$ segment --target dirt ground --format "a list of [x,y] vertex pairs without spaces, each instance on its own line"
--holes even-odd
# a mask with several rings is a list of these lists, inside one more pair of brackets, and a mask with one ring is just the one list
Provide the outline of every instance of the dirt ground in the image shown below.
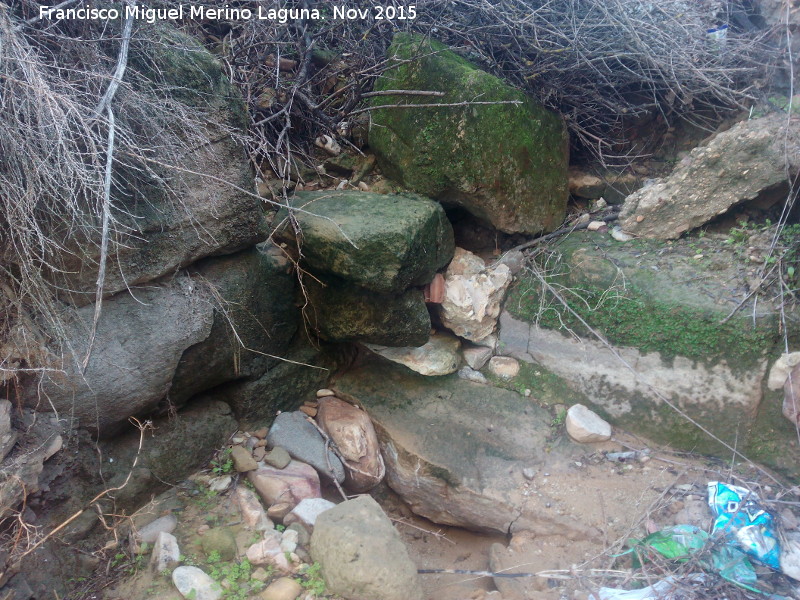
[[[540,499],[540,509],[575,515],[576,520],[597,527],[602,533],[602,539],[573,541],[563,536],[537,537],[524,531],[510,536],[472,532],[440,526],[415,516],[388,490],[376,496],[393,519],[418,568],[540,574],[536,577],[499,579],[476,575],[441,573],[420,575],[427,600],[537,600],[584,599],[601,586],[630,588],[630,556],[614,557],[627,549],[625,543],[629,538],[641,539],[649,533],[673,525],[690,523],[709,531],[712,520],[706,501],[708,481],[727,481],[759,491],[762,498],[773,498],[781,487],[754,467],[740,466],[733,470],[720,462],[655,449],[644,463],[634,460],[620,463],[608,460],[606,454],[648,446],[641,440],[623,436],[617,441],[588,445],[585,456],[572,464],[553,468],[551,473],[539,473],[529,484],[530,494]],[[777,581],[778,588],[783,588],[786,581]]]
[[[568,464],[552,464],[525,483],[523,493],[534,500],[539,510],[574,516],[575,520],[596,527],[601,533],[600,538],[572,540],[565,536],[538,537],[524,530],[512,536],[475,532],[436,524],[414,515],[399,497],[383,484],[372,492],[396,526],[417,568],[538,574],[523,578],[494,578],[484,575],[453,573],[420,574],[426,600],[584,600],[601,586],[631,589],[631,556],[618,556],[626,550],[625,543],[629,538],[641,539],[649,533],[676,524],[692,524],[709,531],[712,516],[706,506],[706,488],[708,481],[725,481],[745,485],[769,500],[784,489],[755,467],[739,466],[732,471],[730,465],[653,448],[643,461],[634,458],[618,463],[608,454],[649,447],[643,440],[623,436],[608,443],[587,445],[584,455]],[[221,525],[236,527],[241,518],[225,494],[215,497],[195,493],[202,485],[177,488],[161,496],[160,504],[150,508],[150,519],[171,510],[178,515],[177,535],[182,553],[202,562],[198,530]],[[105,571],[115,582],[80,598],[115,600],[182,600],[167,577],[120,558]],[[777,575],[776,592],[799,594],[786,587],[786,578]],[[241,532],[236,541],[246,548],[252,532]],[[789,503],[776,508],[776,512],[796,509]],[[325,491],[328,498],[336,501],[336,492],[332,489]],[[657,580],[661,574],[654,570],[650,575]],[[207,474],[197,474],[202,483]],[[783,500],[797,500],[788,494]]]

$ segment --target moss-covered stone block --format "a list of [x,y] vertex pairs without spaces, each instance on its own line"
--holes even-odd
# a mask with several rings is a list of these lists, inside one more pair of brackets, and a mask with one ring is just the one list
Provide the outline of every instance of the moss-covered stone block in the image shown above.
[[[738,267],[735,260],[720,255],[717,262],[702,264],[692,248],[649,242],[618,243],[605,234],[587,232],[572,235],[557,246],[557,252],[548,262],[545,281],[559,291],[571,310],[567,310],[536,277],[518,281],[505,304],[511,316],[504,317],[519,358],[533,362],[535,370],[543,373],[544,390],[536,390],[536,379],[519,383],[546,395],[559,389],[565,403],[588,402],[613,424],[679,448],[730,457],[726,444],[740,448],[746,443],[764,446],[749,429],[757,417],[763,421],[762,383],[766,373],[767,359],[778,341],[777,313],[765,302],[754,311],[752,306],[731,314],[738,301],[731,287],[737,285]],[[519,338],[527,336],[519,321],[528,322],[527,343],[520,349]],[[552,385],[552,375],[563,380],[563,385]],[[591,330],[600,334],[608,345],[599,340]]]
[[383,96],[373,99],[373,105],[485,102],[519,102],[515,104],[466,105],[436,108],[373,110],[369,141],[385,174],[412,190],[448,204],[460,206],[484,221],[503,231],[533,233],[552,230],[560,224],[565,212],[567,196],[568,139],[565,126],[560,117],[540,106],[527,96],[477,67],[439,43],[419,36],[402,33],[396,35],[388,53],[393,66],[378,79],[374,90],[431,90],[445,92],[443,97],[417,96]]
[[147,30],[141,42],[132,44],[129,60],[131,67],[142,75],[144,79],[134,79],[134,85],[149,88],[157,94],[166,94],[189,106],[220,112],[220,116],[234,126],[244,129],[247,125],[247,111],[240,92],[231,83],[221,61],[201,45],[197,39],[167,24],[159,23],[146,26]]
[[[304,212],[295,211],[294,215],[302,233],[302,254],[305,265],[315,272],[329,274],[368,290],[383,294],[398,294],[410,287],[425,285],[431,281],[435,273],[451,260],[454,251],[453,230],[441,206],[432,200],[411,194],[385,195],[352,191],[298,192],[291,205]],[[279,224],[275,234],[281,239],[295,241],[295,232],[286,219],[287,211],[281,210],[274,221]]]
[[321,337],[331,342],[345,342],[358,341],[394,347],[416,347],[427,343],[430,334],[431,322],[422,291],[418,289],[410,289],[400,294],[381,294],[353,286],[338,280],[328,279],[324,286],[309,282],[306,287],[311,305],[307,313],[311,326],[316,328]]

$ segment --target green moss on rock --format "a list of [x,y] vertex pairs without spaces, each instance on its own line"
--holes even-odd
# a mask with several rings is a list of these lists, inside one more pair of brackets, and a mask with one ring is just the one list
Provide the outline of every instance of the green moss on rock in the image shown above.
[[312,327],[316,327],[322,338],[332,342],[343,342],[358,341],[396,347],[415,347],[423,345],[428,341],[431,325],[430,318],[421,289],[411,289],[399,295],[379,294],[338,281],[327,279],[325,288],[313,282],[307,285],[311,308],[308,312]]
[[[677,448],[728,457],[731,451],[708,435],[707,431],[732,446],[742,448],[747,444],[762,461],[776,465],[789,463],[781,458],[780,447],[794,437],[760,398],[767,357],[779,339],[775,315],[768,306],[763,306],[754,325],[751,310],[730,314],[736,302],[726,285],[738,271],[732,264],[705,269],[691,253],[665,243],[616,243],[603,234],[584,233],[571,235],[548,260],[546,280],[557,289],[575,314],[567,310],[533,277],[519,280],[511,291],[505,307],[515,317],[540,326],[531,332],[530,353],[553,369],[556,382],[543,386],[524,369],[525,381],[511,382],[543,395],[546,402],[555,393],[563,403],[587,402],[614,425]],[[603,336],[641,377],[636,377],[595,338],[589,327]],[[565,335],[567,328],[588,341],[577,351],[573,340]],[[565,368],[562,360],[572,359],[585,355],[586,363]],[[758,420],[752,432],[747,430],[758,414]],[[649,381],[658,392],[643,383]],[[531,368],[544,372],[537,364]]]
[[221,117],[237,128],[244,129],[247,125],[247,111],[240,93],[229,80],[221,61],[202,46],[197,39],[166,24],[146,25],[150,30],[143,44],[131,46],[130,65],[145,77],[147,83],[140,81],[138,85],[146,85],[159,93],[164,93],[190,106],[223,113]]
[[[679,260],[674,260],[670,270],[657,271],[644,265],[629,266],[621,254],[633,251],[618,244],[607,249],[605,255],[594,247],[595,240],[604,239],[598,234],[573,235],[570,240],[559,247],[561,254],[559,263],[548,277],[549,282],[570,291],[562,295],[572,310],[615,345],[635,348],[644,353],[658,352],[664,360],[680,356],[706,364],[714,364],[723,360],[735,370],[748,370],[762,361],[766,352],[775,344],[777,337],[774,318],[762,316],[755,326],[747,314],[737,314],[726,321],[731,307],[718,304],[692,284],[696,271],[686,270]],[[520,279],[511,290],[506,306],[514,316],[550,329],[568,328],[589,339],[591,334],[578,318],[546,294],[543,301],[540,283],[533,279]],[[543,304],[550,308],[541,310]]]
[[[305,212],[296,212],[295,216],[302,231],[302,246],[305,263],[314,271],[331,274],[371,291],[386,294],[397,294],[412,286],[423,285],[431,281],[436,272],[451,260],[454,250],[453,232],[442,208],[438,203],[414,194],[388,195],[347,191],[299,192],[293,202],[294,208],[302,208]],[[290,240],[294,238],[294,232],[285,222],[286,210],[277,213],[276,223],[280,223],[277,232],[279,239]]]
[[386,109],[374,111],[369,141],[384,172],[411,190],[464,208],[479,218],[504,231],[534,233],[554,229],[563,219],[567,196],[568,137],[562,120],[521,93],[452,52],[440,43],[409,34],[397,34],[388,52],[395,65],[376,82],[375,91],[404,89],[444,91],[444,97],[377,97],[373,106],[401,103],[413,104],[508,101],[520,103],[417,109]]

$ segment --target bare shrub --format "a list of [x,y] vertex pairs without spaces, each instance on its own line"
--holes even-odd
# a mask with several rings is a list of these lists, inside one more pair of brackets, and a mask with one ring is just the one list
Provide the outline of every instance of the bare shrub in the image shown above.
[[[137,212],[154,198],[165,205],[176,203],[181,185],[181,174],[162,165],[179,163],[187,151],[208,145],[209,137],[204,118],[205,101],[197,90],[176,87],[162,70],[163,63],[153,53],[176,44],[163,27],[134,22],[129,40],[131,60],[121,54],[123,22],[78,21],[39,22],[37,2],[13,2],[10,6],[0,2],[0,193],[0,383],[27,372],[45,372],[59,367],[61,357],[71,351],[64,346],[63,321],[67,308],[55,299],[70,292],[70,273],[85,264],[97,270],[114,255],[114,250],[139,236]],[[116,85],[110,112],[101,100]],[[121,81],[113,77],[124,57],[127,69]],[[98,277],[98,297],[103,297],[103,276]],[[223,125],[213,124],[217,133]]]
[[[377,20],[374,3],[364,0],[346,3],[351,7],[367,9],[367,19],[331,20],[331,9],[320,3],[285,0],[275,3],[277,8],[316,7],[326,12],[327,20],[279,22],[256,20],[206,26],[205,35],[230,60],[232,77],[241,85],[249,104],[253,137],[252,156],[255,166],[269,166],[277,175],[298,178],[296,163],[306,154],[312,140],[321,133],[335,135],[356,127],[364,111],[362,100],[370,95],[375,78],[386,69],[385,52],[396,30],[411,30],[443,41],[474,62],[520,88],[565,117],[576,150],[584,150],[605,162],[625,163],[614,158],[648,151],[647,143],[630,144],[626,129],[654,119],[661,131],[683,119],[709,127],[731,111],[751,106],[767,83],[779,51],[767,41],[772,32],[753,28],[747,31],[729,29],[725,40],[710,39],[707,30],[720,23],[734,22],[731,13],[744,10],[735,2],[612,0],[418,0],[415,20]],[[390,1],[382,5],[406,8],[409,3]],[[241,3],[255,10],[256,3]]]

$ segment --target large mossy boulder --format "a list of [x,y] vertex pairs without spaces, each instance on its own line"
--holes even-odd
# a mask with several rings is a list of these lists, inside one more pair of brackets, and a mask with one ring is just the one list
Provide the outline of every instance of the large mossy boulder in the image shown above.
[[[734,250],[719,241],[703,239],[704,251],[697,255],[697,239],[668,243],[640,240],[622,244],[601,233],[572,234],[556,248],[561,257],[549,263],[548,283],[553,284],[581,318],[608,341],[608,346],[596,338],[575,315],[567,311],[533,278],[515,284],[501,319],[500,345],[502,352],[527,361],[514,385],[527,387],[544,403],[589,404],[615,425],[678,448],[730,457],[730,451],[707,433],[737,449],[787,446],[794,434],[781,439],[779,418],[780,401],[763,395],[768,360],[775,355],[779,335],[778,310],[763,299],[754,308],[751,302],[735,313],[747,276],[746,266],[735,258]],[[758,459],[775,466],[785,466],[785,459],[759,451]],[[790,337],[797,335],[797,324],[787,312]],[[775,403],[774,411],[764,403]]]
[[[453,230],[439,203],[411,194],[385,195],[352,191],[298,192],[293,203],[294,215],[302,233],[302,254],[305,265],[315,272],[332,275],[361,288],[383,294],[401,293],[411,286],[421,286],[430,282],[436,272],[449,262],[454,252]],[[283,209],[276,218],[278,239],[294,241],[295,235]]]
[[435,108],[373,110],[369,141],[385,174],[413,191],[465,209],[482,220],[505,232],[535,233],[552,230],[560,224],[564,216],[567,198],[568,139],[565,126],[560,117],[438,43],[419,36],[402,33],[396,35],[388,53],[393,66],[376,81],[375,91],[400,90],[431,90],[445,92],[443,97],[387,95],[376,98],[372,105],[414,104],[513,101],[520,104],[473,105]]

